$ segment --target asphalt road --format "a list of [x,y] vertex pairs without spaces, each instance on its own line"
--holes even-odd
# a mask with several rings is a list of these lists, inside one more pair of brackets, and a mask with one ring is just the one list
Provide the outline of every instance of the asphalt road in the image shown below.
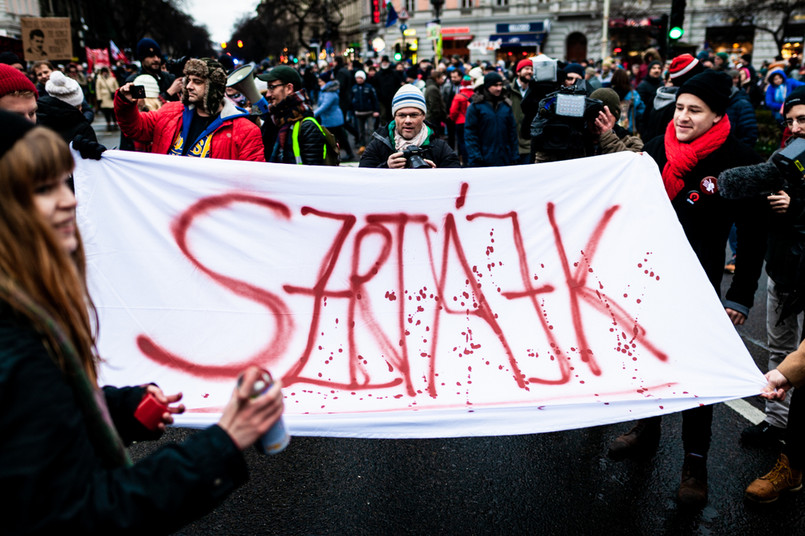
[[[185,535],[452,534],[485,534],[754,535],[805,534],[804,494],[789,495],[774,504],[760,508],[743,502],[743,490],[754,478],[770,470],[778,451],[745,448],[738,443],[740,431],[751,422],[724,403],[715,408],[712,447],[708,458],[710,503],[701,511],[689,511],[679,507],[674,499],[682,470],[681,415],[671,415],[663,420],[663,440],[657,454],[649,460],[614,462],[605,457],[608,443],[630,425],[626,423],[564,432],[520,436],[418,440],[372,440],[295,437],[285,452],[275,456],[261,456],[251,449],[246,452],[251,480],[210,514],[176,533]],[[765,281],[761,282],[749,321],[738,330],[761,370],[765,370]],[[160,442],[135,444],[130,451],[136,460],[171,441],[181,441],[194,431],[172,428]],[[119,132],[106,132],[104,124],[95,121],[100,141],[111,148],[118,144]],[[750,406],[762,407],[755,398],[746,400]]]

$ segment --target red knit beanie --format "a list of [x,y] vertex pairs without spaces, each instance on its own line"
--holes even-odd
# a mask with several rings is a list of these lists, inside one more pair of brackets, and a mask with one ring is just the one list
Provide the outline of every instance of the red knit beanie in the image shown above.
[[516,67],[516,73],[519,73],[522,68],[529,67],[533,67],[533,63],[531,59],[524,59],[519,61]]
[[17,69],[5,64],[0,64],[0,97],[18,91],[31,91],[38,99],[38,93],[33,83],[21,72]]
[[673,59],[669,68],[669,76],[674,86],[680,87],[684,82],[703,71],[703,68],[700,62],[690,54],[685,53],[678,56]]

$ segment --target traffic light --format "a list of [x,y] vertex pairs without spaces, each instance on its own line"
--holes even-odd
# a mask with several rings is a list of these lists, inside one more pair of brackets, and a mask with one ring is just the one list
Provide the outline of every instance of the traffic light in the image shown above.
[[394,45],[394,50],[395,50],[394,55],[394,59],[397,63],[398,62],[403,59],[402,58],[401,46],[399,42]]
[[686,5],[686,0],[672,0],[671,9],[668,25],[668,34],[669,42],[673,43],[680,39],[684,33],[683,25],[684,21]]

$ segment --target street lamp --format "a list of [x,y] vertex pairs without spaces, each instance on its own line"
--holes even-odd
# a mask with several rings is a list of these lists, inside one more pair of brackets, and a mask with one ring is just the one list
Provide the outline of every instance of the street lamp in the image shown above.
[[435,18],[434,22],[438,24],[440,23],[440,17],[442,8],[444,4],[444,0],[430,0],[434,10]]

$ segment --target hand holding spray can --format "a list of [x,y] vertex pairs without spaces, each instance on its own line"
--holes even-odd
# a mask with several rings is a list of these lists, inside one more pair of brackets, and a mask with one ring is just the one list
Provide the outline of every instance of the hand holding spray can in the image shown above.
[[[286,429],[282,417],[262,436],[258,440],[255,444],[255,448],[263,454],[276,454],[284,450],[289,443],[291,438]],[[254,398],[260,396],[267,392],[274,384],[272,376],[269,372],[264,370],[258,380],[254,383],[251,397]],[[238,387],[242,382],[242,376],[238,378]]]

